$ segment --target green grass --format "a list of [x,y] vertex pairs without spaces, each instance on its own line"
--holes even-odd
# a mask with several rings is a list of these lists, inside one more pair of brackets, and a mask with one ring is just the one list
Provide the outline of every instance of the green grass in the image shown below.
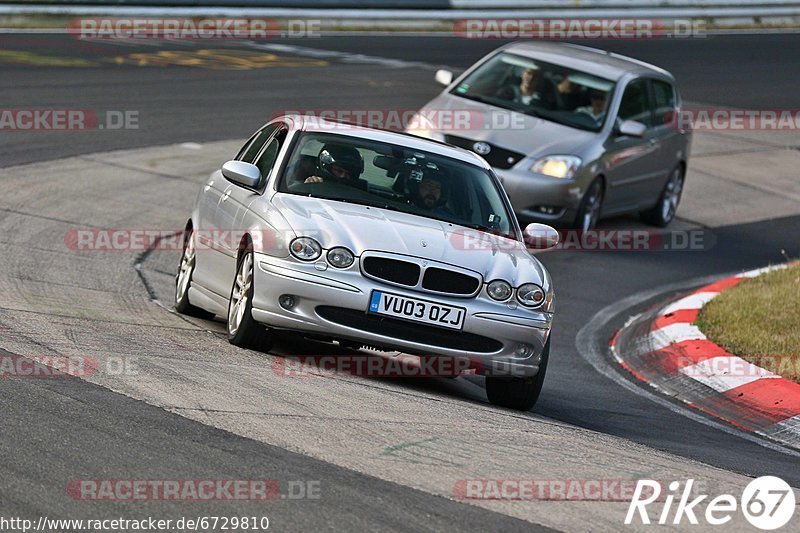
[[708,338],[729,352],[777,374],[800,383],[800,264],[785,269],[776,270],[742,282],[734,287],[724,291],[701,310],[696,323]]

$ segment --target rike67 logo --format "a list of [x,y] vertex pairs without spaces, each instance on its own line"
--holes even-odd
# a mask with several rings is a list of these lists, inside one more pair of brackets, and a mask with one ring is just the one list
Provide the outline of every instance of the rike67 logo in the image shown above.
[[[668,484],[669,492],[662,498],[662,484],[653,480],[638,480],[624,523],[628,525],[633,524],[638,514],[638,520],[643,524],[651,524],[651,516],[648,512],[648,506],[656,502],[663,503],[661,510],[655,509],[657,517],[654,522],[661,525],[669,524],[680,525],[684,518],[692,525],[700,524],[698,517],[704,518],[706,524],[717,526],[729,523],[740,511],[751,525],[761,530],[776,530],[788,524],[794,514],[796,501],[792,488],[782,479],[772,476],[763,476],[751,481],[743,491],[740,500],[730,494],[722,494],[708,501],[709,495],[701,494],[692,500],[694,479],[688,479],[682,489],[680,481],[674,481]],[[704,505],[706,510],[702,514],[698,508]]]

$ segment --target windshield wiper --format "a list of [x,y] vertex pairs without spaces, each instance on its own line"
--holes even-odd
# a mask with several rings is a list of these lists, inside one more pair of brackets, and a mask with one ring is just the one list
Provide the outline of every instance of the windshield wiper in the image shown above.
[[450,93],[461,97],[483,103],[493,105],[497,105],[490,100],[483,96],[475,94],[463,93]]
[[527,108],[529,109],[525,109],[521,110],[521,112],[527,115],[532,116],[538,118],[545,118],[542,112],[535,109]]
[[495,228],[487,226],[481,224],[467,223],[461,223],[459,224],[469,228],[499,236],[509,238],[509,236],[504,234],[499,228]]
[[313,196],[316,198],[343,202],[356,205],[360,205],[401,212],[407,212],[397,207],[387,203],[371,201],[340,197],[320,196]]

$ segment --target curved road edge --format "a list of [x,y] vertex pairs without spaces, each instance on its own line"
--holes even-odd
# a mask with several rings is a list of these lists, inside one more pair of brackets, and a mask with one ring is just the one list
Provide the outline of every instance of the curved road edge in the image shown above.
[[611,341],[611,352],[618,364],[636,378],[661,392],[685,403],[690,407],[723,420],[745,431],[766,437],[793,448],[800,448],[800,385],[757,366],[729,353],[708,339],[694,323],[701,308],[719,294],[744,280],[785,265],[770,268],[754,270],[723,278],[703,286],[680,298],[654,307],[631,319],[617,333]]
[[664,301],[668,295],[715,283],[720,279],[737,275],[737,272],[719,276],[709,276],[673,283],[631,295],[608,306],[596,313],[592,318],[576,335],[576,346],[579,354],[598,372],[628,390],[689,419],[720,431],[730,434],[772,450],[800,458],[800,451],[788,448],[784,445],[718,419],[699,409],[693,409],[679,399],[673,398],[672,394],[642,383],[620,365],[611,353],[611,343],[619,344],[619,336],[615,334],[619,329],[611,326],[624,322],[627,326],[648,312],[637,314],[632,310],[649,304],[651,312],[662,309],[657,303],[653,309],[653,302]]

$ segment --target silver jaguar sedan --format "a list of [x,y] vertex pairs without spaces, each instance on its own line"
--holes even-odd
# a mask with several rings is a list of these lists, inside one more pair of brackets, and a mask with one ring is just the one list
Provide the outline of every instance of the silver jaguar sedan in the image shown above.
[[[690,149],[690,129],[680,118],[681,101],[673,75],[658,67],[630,58],[588,47],[552,42],[520,42],[507,45],[485,57],[456,79],[450,71],[440,70],[435,79],[448,88],[419,111],[417,120],[411,121],[409,132],[472,150],[485,158],[496,170],[520,220],[572,226],[588,231],[601,217],[638,212],[653,225],[666,226],[673,219],[681,197]],[[439,121],[434,117],[459,112],[466,115],[462,120]]]
[[493,170],[483,159],[466,150],[401,133],[386,132],[302,116],[283,116],[267,124],[251,137],[236,156],[211,175],[202,188],[185,230],[183,251],[176,280],[175,308],[183,313],[226,315],[229,341],[238,346],[269,350],[276,330],[291,330],[312,338],[430,357],[449,357],[467,362],[486,377],[487,396],[494,404],[529,410],[539,397],[548,361],[554,298],[550,275],[529,250],[556,247],[559,233],[548,226],[533,223],[522,232]]

